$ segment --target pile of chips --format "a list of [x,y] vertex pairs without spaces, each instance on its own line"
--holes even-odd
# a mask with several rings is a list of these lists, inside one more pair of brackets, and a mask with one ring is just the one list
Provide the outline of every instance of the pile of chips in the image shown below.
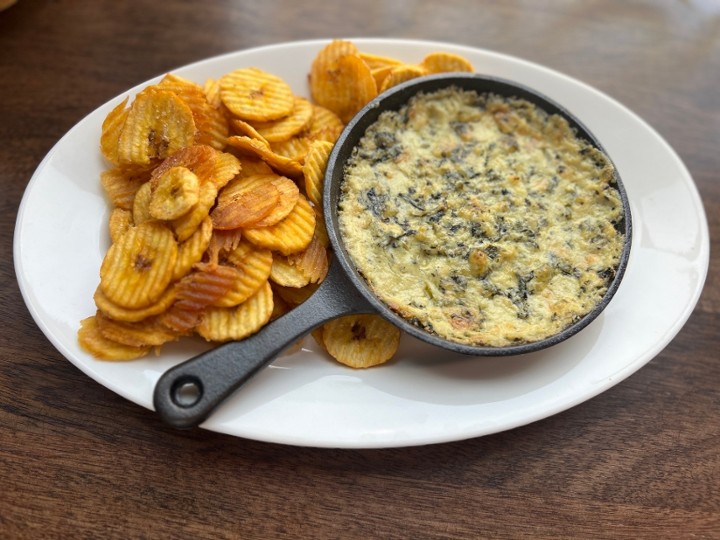
[[[326,275],[331,254],[322,214],[323,180],[328,157],[344,125],[362,106],[386,88],[414,77],[440,71],[469,71],[473,68],[464,58],[442,52],[429,55],[416,65],[360,52],[352,42],[335,40],[322,49],[312,64],[309,78],[312,101],[294,94],[288,84],[277,76],[254,67],[241,68],[200,85],[172,74],[119,104],[103,121],[100,148],[110,166],[100,179],[112,207],[109,222],[111,244],[102,263],[99,284],[94,295],[97,312],[82,321],[77,337],[84,350],[103,360],[131,360],[182,337],[198,335],[213,343],[244,339],[308,298]],[[401,332],[379,316],[359,315],[340,318],[315,330],[312,335],[333,358],[346,365],[359,368],[386,363],[397,351]]]

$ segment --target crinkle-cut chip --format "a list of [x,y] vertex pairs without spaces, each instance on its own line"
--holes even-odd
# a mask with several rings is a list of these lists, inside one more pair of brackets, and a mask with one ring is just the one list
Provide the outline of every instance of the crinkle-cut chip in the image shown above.
[[310,279],[304,272],[289,261],[287,257],[280,255],[274,255],[272,263],[272,268],[270,276],[270,280],[279,285],[286,287],[300,288],[310,283]]
[[280,193],[272,182],[274,175],[257,175],[245,178],[239,178],[228,184],[219,194],[216,207],[212,210],[211,215],[214,228],[221,230],[229,230],[244,227],[253,226],[270,213],[280,200]]
[[434,52],[429,54],[421,61],[420,66],[425,68],[430,73],[455,72],[470,72],[474,71],[472,63],[462,56],[453,53],[441,52]]
[[296,205],[300,195],[300,192],[297,184],[287,177],[275,175],[271,182],[277,190],[280,196],[278,203],[271,211],[259,221],[252,226],[254,228],[263,227],[267,227],[275,225],[287,217]]
[[325,223],[325,220],[321,209],[317,207],[314,208],[316,215],[316,224],[314,236],[320,243],[324,247],[327,249],[330,245],[329,237]]
[[[210,264],[219,264],[224,255],[231,252],[237,248],[242,238],[242,229],[224,230],[217,230],[213,229],[209,245],[207,248],[207,262]],[[209,223],[212,223],[211,218]]]
[[108,224],[109,230],[109,234],[111,242],[116,242],[133,224],[132,212],[125,209],[116,207],[111,211]]
[[307,138],[313,140],[323,140],[334,143],[342,132],[344,125],[338,116],[331,111],[323,107],[313,104],[313,115],[303,134]]
[[200,322],[204,314],[204,310],[196,310],[190,309],[186,306],[181,304],[173,304],[168,310],[158,315],[157,320],[158,324],[171,330],[179,335],[189,335],[197,326]]
[[305,157],[313,141],[311,139],[304,137],[292,137],[292,138],[276,143],[271,143],[270,147],[273,152],[279,155],[296,161],[300,163],[304,163]]
[[196,129],[191,109],[174,93],[151,86],[139,93],[131,105],[118,141],[118,162],[122,164],[146,166],[165,158],[181,148],[193,143]]
[[309,245],[313,237],[316,219],[314,211],[305,197],[300,194],[296,205],[287,217],[275,225],[269,227],[255,228],[248,228],[244,230],[245,238],[256,245],[273,251],[277,251],[284,255],[288,255],[302,251]]
[[392,358],[398,349],[400,338],[400,330],[382,318],[376,315],[351,315],[330,321],[323,326],[322,335],[323,342],[328,353],[339,362],[353,368],[366,368],[385,363]]
[[272,321],[284,315],[290,311],[292,307],[273,291],[273,311],[269,320]]
[[372,70],[388,66],[396,66],[402,64],[403,62],[397,59],[390,57],[364,52],[359,52],[360,57],[368,66]]
[[150,182],[146,182],[136,192],[133,202],[132,213],[133,223],[137,225],[154,219],[150,213],[150,203],[152,195],[152,187]]
[[274,257],[271,251],[258,248],[244,241],[228,257],[228,262],[233,264],[238,271],[236,278],[231,288],[219,299],[213,304],[218,307],[230,307],[238,305],[257,292],[262,285],[267,282],[270,275]]
[[277,171],[284,175],[291,176],[297,176],[302,173],[302,164],[298,161],[276,154],[268,145],[257,139],[253,139],[246,136],[232,136],[228,138],[228,145],[246,155],[254,156],[266,162],[272,169]]
[[322,201],[324,185],[324,177],[329,156],[333,148],[334,144],[330,142],[318,140],[313,142],[306,156],[303,168],[303,175],[305,192],[309,200],[318,208],[322,208]]
[[175,287],[171,285],[156,302],[144,308],[136,309],[130,309],[122,307],[111,301],[102,291],[100,287],[97,288],[93,297],[97,308],[104,314],[111,318],[119,321],[134,322],[140,321],[161,313],[167,310],[175,300],[176,295],[176,291]]
[[286,287],[275,284],[273,284],[273,289],[277,295],[278,295],[290,305],[296,307],[305,301],[316,291],[319,286],[320,285],[311,283],[306,286],[300,288],[292,287]]
[[297,269],[302,275],[306,277],[309,283],[317,283],[322,281],[328,272],[329,266],[328,254],[320,239],[315,236],[306,249],[302,252],[290,255],[287,258],[289,263]]
[[323,71],[311,70],[310,84],[312,96],[318,104],[334,112],[345,124],[366,104],[379,94],[376,83],[370,69],[358,55],[345,55],[338,58]]
[[190,237],[186,240],[180,243],[178,247],[178,254],[173,274],[173,280],[177,280],[181,278],[189,272],[195,264],[201,261],[205,252],[209,247],[213,233],[212,221],[208,216]]
[[244,120],[234,118],[230,120],[233,134],[242,136],[246,136],[260,141],[269,147],[270,144],[256,129],[252,124]]
[[205,94],[207,100],[210,105],[217,109],[221,109],[223,106],[222,101],[220,95],[220,88],[219,83],[216,79],[208,78],[205,82],[203,86],[203,90]]
[[109,340],[102,335],[98,327],[96,316],[91,316],[82,320],[78,332],[78,342],[82,349],[98,359],[115,361],[132,360],[139,358],[147,354],[151,347],[137,347],[125,345]]
[[214,161],[219,152],[207,145],[192,145],[181,149],[174,153],[157,166],[152,172],[150,180],[153,185],[157,182],[159,178],[169,170],[175,167],[185,167],[195,174],[199,179],[201,184],[212,181],[212,177],[215,169],[215,165]]
[[159,222],[148,221],[131,228],[116,242],[111,245],[102,263],[100,271],[100,287],[108,299],[122,307],[133,309],[146,307],[156,302],[162,295],[172,279],[178,251],[178,247],[171,231]]
[[175,305],[189,311],[201,311],[213,304],[230,290],[234,284],[239,272],[235,267],[221,265],[198,264],[193,271],[177,282],[177,292]]
[[335,78],[338,67],[338,63],[339,59],[345,56],[355,56],[359,58],[360,52],[356,45],[349,41],[336,39],[327,44],[318,52],[311,65],[309,76],[309,80],[311,95],[316,104],[335,112],[335,100],[332,95],[332,86],[328,81]]
[[117,168],[102,171],[100,178],[101,184],[110,201],[113,206],[128,210],[132,210],[135,196],[140,187],[148,181],[150,177],[149,171],[136,171],[132,172]]
[[230,112],[240,119],[254,121],[267,121],[276,120],[291,114],[293,107],[293,94],[289,85],[280,77],[255,67],[236,69],[222,76],[219,80],[221,99]]
[[126,106],[129,99],[127,97],[107,115],[102,124],[100,143],[101,152],[106,159],[115,166],[119,165],[118,150],[118,141],[129,112]]
[[321,326],[311,331],[311,335],[313,338],[323,351],[327,352],[327,348],[325,346],[323,336],[323,327]]
[[383,92],[388,89],[399,84],[415,78],[427,75],[428,71],[422,66],[407,64],[403,64],[392,69],[383,80],[380,92]]
[[396,66],[394,65],[387,65],[382,67],[376,68],[371,71],[372,75],[375,80],[378,89],[382,89],[384,81],[389,74]]
[[199,201],[200,183],[198,177],[191,171],[184,167],[178,166],[170,169],[159,177],[152,191],[149,206],[149,212],[152,217],[162,220],[171,220],[179,218],[188,212]]
[[101,313],[96,313],[96,323],[99,331],[102,336],[114,342],[133,347],[141,347],[160,346],[166,343],[177,339],[178,335],[157,322],[156,318],[147,319],[139,322],[129,322],[119,321],[109,318]]
[[295,95],[293,109],[291,114],[279,120],[272,122],[255,123],[254,128],[259,135],[268,143],[275,143],[285,141],[298,134],[309,124],[313,113],[313,105],[306,99]]
[[238,175],[241,169],[240,161],[232,154],[225,152],[218,152],[212,164],[212,170],[210,179],[215,185],[218,190],[222,188],[230,181]]
[[172,221],[172,227],[179,242],[185,241],[192,235],[208,216],[211,209],[215,202],[218,191],[217,187],[210,181],[200,185],[199,199],[197,203],[184,215],[179,218]]
[[237,176],[244,177],[252,176],[258,174],[273,174],[272,168],[264,161],[256,157],[246,156],[242,156],[239,160],[241,165],[241,169]]
[[218,150],[223,150],[229,132],[228,121],[222,112],[210,104],[202,87],[195,83],[174,74],[170,73],[161,80],[157,87],[164,90],[168,90],[174,93],[188,105],[192,113],[196,129],[194,141],[197,144],[206,144]]
[[208,309],[197,328],[197,333],[209,341],[221,341],[240,340],[253,334],[259,330],[269,321],[273,311],[273,293],[267,281],[255,294],[237,307],[229,308],[216,307]]

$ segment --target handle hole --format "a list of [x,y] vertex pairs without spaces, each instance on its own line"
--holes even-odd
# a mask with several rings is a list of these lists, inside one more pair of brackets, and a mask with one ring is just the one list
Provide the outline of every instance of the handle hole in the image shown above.
[[185,378],[176,382],[173,387],[171,395],[173,401],[177,406],[187,408],[194,406],[201,400],[203,393],[203,388],[201,383],[198,379],[192,378]]

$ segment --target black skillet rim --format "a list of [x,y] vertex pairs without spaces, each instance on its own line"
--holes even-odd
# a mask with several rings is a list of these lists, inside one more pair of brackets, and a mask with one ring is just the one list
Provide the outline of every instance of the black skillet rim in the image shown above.
[[[323,204],[326,227],[334,253],[345,274],[368,302],[385,318],[407,333],[433,345],[459,353],[477,356],[505,356],[529,353],[547,348],[566,340],[586,327],[603,312],[617,291],[627,268],[632,241],[632,218],[627,193],[612,158],[597,139],[579,119],[560,104],[541,93],[524,85],[506,79],[474,73],[451,73],[420,77],[398,85],[379,95],[360,110],[343,129],[330,155],[324,180]],[[384,110],[398,110],[414,95],[420,92],[432,92],[455,85],[463,89],[525,99],[551,114],[558,114],[565,118],[574,129],[577,135],[605,154],[613,165],[616,186],[623,205],[623,218],[619,223],[625,236],[623,248],[615,275],[601,301],[588,313],[559,332],[541,340],[520,343],[502,347],[477,346],[451,341],[429,332],[413,324],[384,304],[372,291],[369,285],[353,265],[340,237],[337,206],[345,163],[353,149],[366,130]]]

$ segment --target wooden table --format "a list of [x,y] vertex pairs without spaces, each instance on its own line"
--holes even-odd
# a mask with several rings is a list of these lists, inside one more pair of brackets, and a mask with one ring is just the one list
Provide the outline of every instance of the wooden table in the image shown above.
[[[0,351],[0,538],[720,538],[720,349],[717,337],[720,289],[717,273],[720,225],[720,8],[715,0],[407,1],[292,2],[283,0],[192,2],[178,0],[121,2],[102,0],[91,2],[21,0],[0,14],[0,156],[2,251],[0,289],[3,306]],[[417,447],[374,450],[317,449],[256,442],[200,430],[180,432],[166,426],[153,414],[89,379],[56,351],[33,322],[19,291],[12,262],[12,236],[19,204],[30,176],[54,143],[85,115],[124,90],[171,69],[213,55],[276,42],[339,36],[371,36],[432,39],[491,49],[541,63],[597,87],[645,118],[675,149],[689,168],[704,201],[713,241],[710,272],[700,301],[681,333],[646,367],[600,396],[560,414],[511,431],[465,441]]]

